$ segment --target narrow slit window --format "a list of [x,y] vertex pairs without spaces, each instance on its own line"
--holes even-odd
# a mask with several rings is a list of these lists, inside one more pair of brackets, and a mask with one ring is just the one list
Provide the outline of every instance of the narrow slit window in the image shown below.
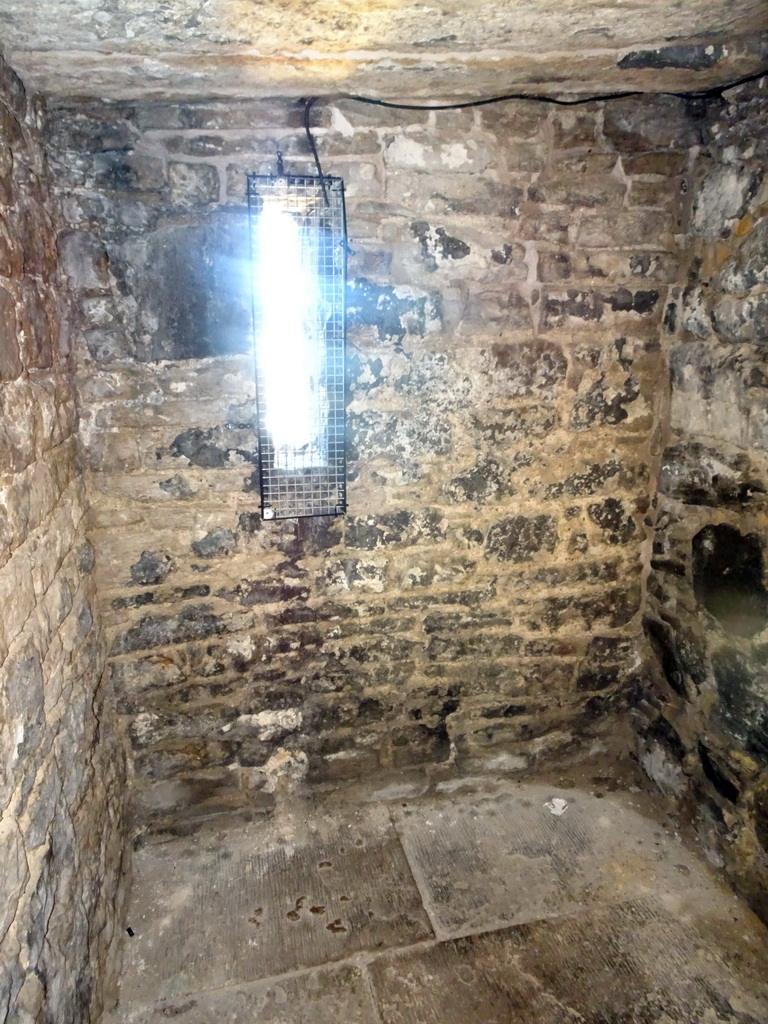
[[332,176],[249,175],[248,200],[251,238],[259,469],[262,519],[344,514],[346,510],[345,405],[345,287],[347,250],[343,180]]

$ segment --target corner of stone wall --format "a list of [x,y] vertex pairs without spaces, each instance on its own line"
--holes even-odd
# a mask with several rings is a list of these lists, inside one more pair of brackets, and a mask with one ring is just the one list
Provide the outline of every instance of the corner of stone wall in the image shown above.
[[678,326],[670,347],[670,401],[668,429],[658,475],[656,520],[645,619],[648,671],[635,708],[642,764],[660,788],[694,823],[709,860],[723,868],[736,888],[764,919],[768,919],[768,688],[764,666],[768,619],[766,552],[768,545],[768,468],[766,430],[768,407],[764,355],[768,334],[768,184],[767,172],[768,81],[764,79],[729,92],[722,103],[709,105],[707,127],[692,170],[693,199],[688,236],[688,269],[677,312]]
[[53,197],[46,148],[45,104],[29,97],[13,70],[0,59],[0,480],[4,504],[0,538],[0,595],[3,611],[0,623],[0,863],[0,1020],[98,1021],[109,993],[110,973],[121,930],[121,892],[124,851],[125,755],[116,739],[104,682],[105,648],[94,584],[94,550],[88,538],[87,503],[64,306],[66,299],[56,249],[59,211]]
[[646,621],[653,602],[654,570],[659,523],[663,518],[663,501],[659,493],[659,482],[665,453],[671,442],[672,434],[670,416],[672,395],[671,378],[672,353],[682,332],[682,309],[685,299],[685,287],[690,275],[690,266],[693,260],[689,240],[693,193],[697,174],[696,167],[706,123],[702,110],[691,111],[685,101],[676,101],[671,111],[661,98],[662,106],[671,117],[671,131],[676,121],[689,145],[680,151],[679,178],[674,182],[681,195],[676,237],[679,254],[676,279],[671,282],[667,293],[660,334],[661,371],[654,403],[654,422],[649,438],[649,492],[652,496],[648,512],[644,519],[645,541],[643,549],[642,599],[637,621],[635,657],[638,665],[637,685],[630,704],[630,718],[637,757],[642,762],[643,750],[643,736],[648,724],[647,717],[655,718],[656,712],[646,706],[645,699],[647,674],[653,671],[654,653],[647,634]]

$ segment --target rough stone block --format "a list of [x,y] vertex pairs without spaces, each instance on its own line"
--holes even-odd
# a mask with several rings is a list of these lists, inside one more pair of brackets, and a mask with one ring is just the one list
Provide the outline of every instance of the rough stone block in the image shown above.
[[224,616],[213,614],[210,605],[197,605],[188,607],[175,615],[165,616],[143,616],[138,623],[116,639],[113,645],[113,653],[121,654],[150,649],[155,647],[186,642],[228,632],[230,620]]
[[0,222],[0,265],[3,269],[3,276],[9,280],[18,280],[23,276],[24,268],[24,254],[22,240],[11,219]]
[[540,614],[531,615],[528,621],[530,629],[538,621],[543,621],[550,629],[557,631],[562,629],[584,634],[600,628],[613,629],[626,626],[639,611],[641,603],[641,591],[639,583],[631,586],[617,587],[609,590],[597,589],[587,596],[577,596],[555,597],[545,599]]
[[490,366],[488,371],[496,390],[511,398],[551,395],[564,380],[567,370],[567,361],[561,346],[545,341],[537,340],[523,344],[498,343],[493,345],[488,353]]
[[686,178],[679,181],[672,180],[648,181],[637,179],[632,182],[628,197],[629,205],[634,206],[661,208],[669,210],[675,209],[681,202],[683,196],[688,189],[688,184]]
[[554,139],[554,148],[563,150],[583,148],[593,149],[598,142],[598,110],[597,105],[584,107],[578,110],[572,109],[555,109],[551,117]]
[[158,192],[165,188],[166,182],[164,161],[159,158],[133,153],[113,150],[94,154],[86,165],[86,177],[97,188],[104,189],[109,192]]
[[591,495],[611,485],[626,488],[633,488],[638,481],[647,479],[647,467],[638,467],[620,463],[613,458],[605,462],[587,464],[582,468],[570,473],[562,479],[548,486],[546,493],[547,497],[554,498],[569,496]]
[[698,142],[698,126],[689,113],[684,100],[676,97],[661,96],[649,98],[634,97],[615,100],[605,105],[603,131],[606,138],[620,151],[650,152],[660,150],[684,150]]
[[637,529],[636,524],[631,515],[627,513],[623,503],[617,498],[607,498],[599,503],[590,503],[587,508],[590,517],[600,528],[603,533],[605,542],[614,545],[629,542],[635,534]]
[[392,730],[391,737],[393,766],[397,768],[421,764],[436,764],[449,758],[451,751],[451,744],[449,734],[444,724],[434,728],[421,724]]
[[470,137],[462,141],[453,140],[442,142],[432,138],[427,139],[402,134],[389,138],[384,153],[385,164],[395,170],[420,170],[442,172],[482,172],[494,158],[489,144]]
[[754,500],[759,500],[768,485],[761,468],[754,459],[740,451],[728,451],[698,442],[689,442],[671,446],[664,451],[659,472],[658,488],[661,493],[689,504],[715,507],[732,505],[742,507]]
[[484,128],[503,138],[522,139],[530,139],[539,136],[543,133],[550,110],[549,106],[545,103],[510,101],[503,103],[489,105],[479,108],[480,119]]
[[394,544],[412,545],[420,542],[444,538],[445,533],[441,514],[435,510],[430,510],[417,514],[404,510],[400,512],[386,513],[379,517],[354,517],[347,521],[344,533],[344,541],[347,547],[373,550],[379,547]]
[[556,210],[552,211],[542,210],[540,205],[529,202],[524,202],[520,204],[519,235],[520,239],[526,241],[538,241],[556,244],[564,244],[568,242],[571,231],[572,220],[570,214],[567,210]]
[[2,101],[19,119],[23,119],[27,112],[27,95],[22,81],[9,64],[3,60],[0,66],[0,94]]
[[615,153],[595,152],[571,152],[565,151],[553,153],[551,161],[538,180],[546,181],[549,176],[560,178],[564,176],[608,177],[617,166],[618,159]]
[[621,208],[626,191],[626,184],[611,178],[589,178],[580,176],[563,180],[548,178],[541,182],[529,186],[527,197],[529,202],[560,205],[566,206],[571,209],[586,208],[593,209],[607,207]]
[[473,466],[450,480],[445,487],[445,494],[455,502],[471,501],[480,505],[492,501],[498,501],[510,494],[515,493],[515,489],[511,479],[511,471],[491,457],[480,457]]
[[19,322],[23,364],[28,368],[47,368],[52,365],[54,357],[54,333],[59,328],[54,318],[53,298],[49,292],[35,280],[28,278],[22,284],[22,299],[19,311]]
[[156,552],[144,551],[138,561],[130,566],[131,581],[135,584],[142,585],[148,585],[162,583],[174,568],[173,561],[170,555],[164,552]]
[[712,311],[712,318],[715,330],[719,337],[729,342],[763,344],[768,342],[768,293],[749,294],[746,298],[725,298],[716,303]]
[[597,282],[624,283],[631,287],[646,282],[670,283],[677,280],[679,269],[679,258],[669,253],[644,250],[626,251],[611,249],[602,251],[552,252],[539,252],[538,265],[539,280],[546,282],[555,282],[573,279]]
[[732,223],[742,215],[750,198],[754,195],[757,182],[754,174],[749,168],[721,166],[712,168],[705,176],[697,191],[692,216],[692,232],[707,239],[716,239],[726,232]]
[[660,242],[666,247],[672,248],[671,227],[668,216],[663,211],[635,210],[628,211],[611,215],[596,214],[583,217],[576,233],[576,241],[578,245],[604,247],[627,247],[641,245],[659,246]]
[[449,214],[485,217],[507,217],[523,196],[522,188],[503,186],[494,179],[469,173],[454,173],[414,171],[402,171],[388,177],[386,183],[386,196],[389,202],[401,205],[408,210],[417,206],[427,216],[439,216]]
[[465,631],[460,637],[441,636],[433,632],[426,649],[426,657],[432,661],[445,661],[452,663],[457,659],[469,657],[474,658],[490,657],[501,658],[513,656],[519,653],[522,643],[521,637],[508,633],[499,634],[485,633],[474,635]]
[[20,355],[18,336],[18,328],[16,310],[16,300],[6,289],[0,288],[0,380],[5,381],[15,380],[21,373],[23,368]]
[[380,286],[363,278],[357,278],[349,282],[347,297],[348,329],[363,326],[373,327],[380,341],[390,341],[402,342],[408,334],[420,337],[440,329],[441,305],[437,294],[430,294],[410,286]]
[[532,438],[542,438],[548,436],[557,428],[559,420],[558,411],[549,404],[539,403],[511,409],[503,409],[491,408],[472,414],[472,425],[483,440],[493,445],[510,443]]
[[460,330],[463,335],[471,335],[479,332],[501,334],[507,331],[519,330],[528,332],[532,330],[533,316],[529,300],[517,288],[508,286],[503,289],[493,290],[473,291],[469,298]]
[[726,262],[718,273],[714,283],[717,290],[728,292],[742,292],[762,284],[768,284],[768,217],[763,217],[740,243],[733,257]]
[[59,235],[57,241],[58,251],[63,271],[69,279],[70,286],[75,289],[103,289],[109,287],[108,258],[105,247],[93,233],[86,231],[69,231]]
[[218,170],[214,167],[209,165],[177,162],[171,162],[168,167],[171,201],[176,204],[186,207],[191,207],[218,202],[220,189]]
[[20,236],[24,239],[23,256],[23,266],[24,274],[52,282],[56,269],[55,238],[50,215],[41,202],[27,199],[18,203],[15,213],[16,228]]
[[59,111],[53,111],[50,117],[50,133],[57,150],[73,150],[87,153],[114,152],[130,152],[136,140],[137,133],[130,120],[131,111],[129,107],[113,105],[106,109],[100,104],[95,104],[84,104],[64,115]]
[[198,541],[193,542],[191,546],[193,551],[198,557],[209,558],[224,554],[229,554],[234,550],[236,542],[235,534],[231,531],[221,527],[217,527]]
[[626,420],[629,415],[626,407],[636,401],[640,395],[639,384],[633,376],[628,376],[619,382],[611,382],[602,373],[599,378],[582,392],[574,403],[570,419],[570,426],[576,430],[584,430],[601,425],[614,425]]
[[644,178],[670,180],[684,172],[686,164],[686,152],[663,152],[623,153],[620,158],[622,168],[627,176],[640,176]]
[[506,518],[497,523],[489,530],[486,546],[486,557],[495,561],[506,562],[506,561],[519,562],[528,561],[541,551],[553,551],[558,539],[555,521],[551,516],[542,514],[534,517],[516,516]]
[[251,157],[233,161],[226,166],[225,179],[226,194],[230,202],[233,200],[244,205],[246,200],[247,188],[247,175],[252,173],[259,174],[270,174],[274,172],[274,160],[265,157],[257,158]]

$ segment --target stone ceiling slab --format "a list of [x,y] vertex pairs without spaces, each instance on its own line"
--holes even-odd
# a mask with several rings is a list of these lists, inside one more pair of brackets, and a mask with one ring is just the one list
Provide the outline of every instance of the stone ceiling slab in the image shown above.
[[362,92],[383,98],[446,101],[514,91],[561,93],[638,90],[703,90],[761,70],[768,64],[768,4],[763,0],[679,0],[675,3],[641,0],[445,0],[430,2],[339,0],[205,0],[59,0],[0,0],[0,21],[7,58],[32,88],[63,99],[99,97],[107,99],[193,99]]

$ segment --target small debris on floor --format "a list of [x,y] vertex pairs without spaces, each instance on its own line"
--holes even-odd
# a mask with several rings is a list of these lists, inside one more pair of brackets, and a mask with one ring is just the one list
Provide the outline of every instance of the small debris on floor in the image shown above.
[[555,797],[545,803],[544,806],[554,815],[559,817],[563,815],[568,806],[568,802],[561,798]]

